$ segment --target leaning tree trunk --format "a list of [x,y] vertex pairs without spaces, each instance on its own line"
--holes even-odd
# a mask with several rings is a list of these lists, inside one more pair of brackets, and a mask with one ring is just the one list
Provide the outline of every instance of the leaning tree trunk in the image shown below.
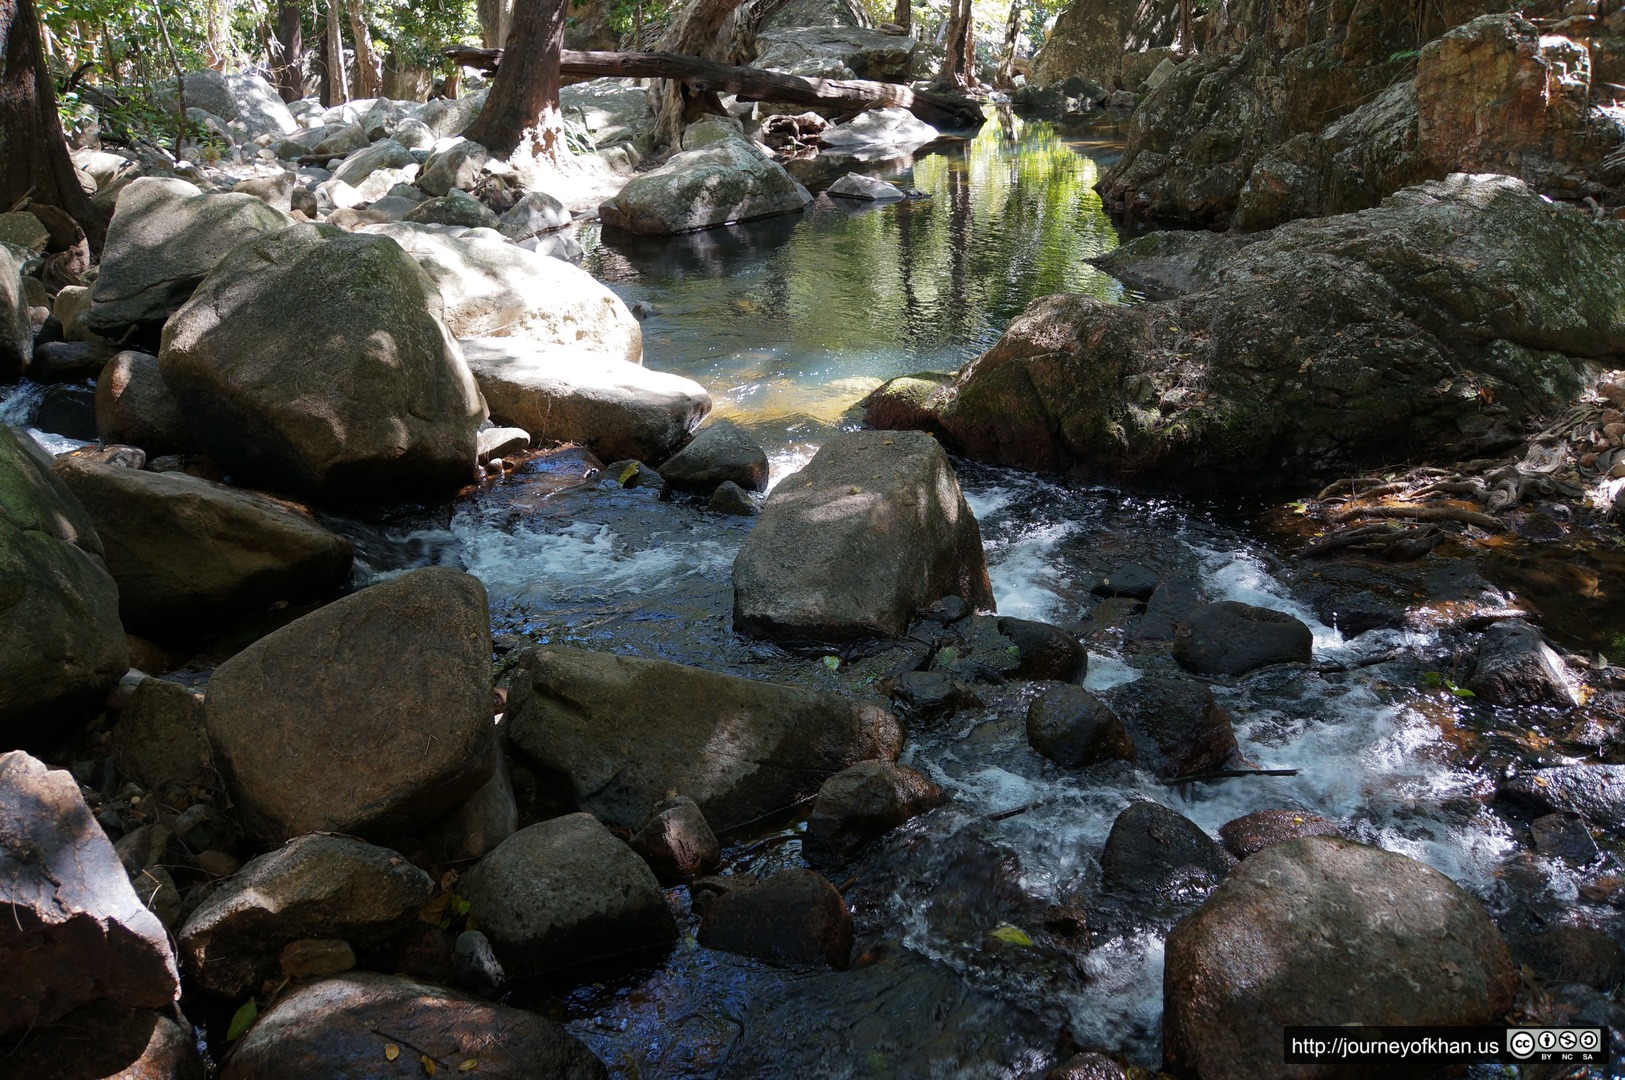
[[476,6],[477,16],[481,29],[482,38],[486,48],[503,48],[511,34],[515,4],[513,0],[477,0]]
[[560,79],[559,64],[565,26],[567,0],[517,0],[514,6],[513,25],[507,48],[525,62],[499,66],[483,109],[463,135],[501,157],[511,156],[517,149],[528,147],[533,156],[559,163],[566,155],[559,99]]
[[51,80],[41,49],[40,29],[33,0],[0,0],[0,164],[0,213],[34,203],[60,209],[82,229],[92,251],[99,252],[106,233],[106,217],[94,207],[79,184],[60,123]]
[[323,41],[325,66],[324,71],[323,106],[330,108],[350,100],[344,58],[341,0],[328,0]]
[[1014,67],[1016,46],[1019,34],[1021,7],[1021,0],[1012,0],[999,64],[995,78],[995,86],[1004,89],[1014,88]]
[[379,97],[382,91],[381,71],[377,56],[372,50],[370,36],[365,19],[362,0],[346,0],[348,16],[355,44],[358,97],[365,99]]
[[285,102],[290,103],[304,96],[303,61],[303,45],[300,10],[297,0],[282,0],[277,9],[276,38],[280,52],[273,70],[274,78],[279,94]]
[[[744,0],[690,0],[676,14],[656,45],[656,51],[689,56],[731,64],[746,58],[737,52]],[[656,141],[676,146],[686,125],[706,114],[719,114],[724,111],[716,93],[679,82],[667,81],[659,88],[656,109]]]
[[963,93],[967,93],[977,85],[974,68],[974,46],[971,4],[970,0],[951,0],[951,13],[946,36],[944,61],[936,81],[936,87],[941,90]]
[[912,33],[912,0],[896,0],[893,22],[907,33]]

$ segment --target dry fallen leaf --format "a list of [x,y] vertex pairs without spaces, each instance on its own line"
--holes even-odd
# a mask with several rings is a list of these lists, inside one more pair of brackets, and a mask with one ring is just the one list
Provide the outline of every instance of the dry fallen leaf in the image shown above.
[[477,1059],[470,1058],[463,1061],[459,1067],[459,1072],[468,1072],[477,1067],[478,1063]]
[[384,1055],[388,1061],[394,1062],[400,1054],[400,1049],[396,1044],[390,1043],[385,1045],[384,1050]]
[[437,1071],[437,1066],[435,1061],[426,1054],[420,1055],[420,1062],[423,1070],[426,1075],[431,1076],[435,1075]]

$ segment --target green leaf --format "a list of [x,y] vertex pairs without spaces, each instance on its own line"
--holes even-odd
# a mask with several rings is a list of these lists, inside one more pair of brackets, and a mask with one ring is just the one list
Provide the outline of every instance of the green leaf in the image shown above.
[[838,670],[841,662],[839,657],[834,655],[826,655],[821,659],[822,664],[829,670],[833,672]]
[[234,1041],[239,1038],[251,1028],[258,1018],[257,1000],[250,998],[235,1012],[227,1031],[227,1041]]
[[1469,689],[1452,684],[1449,684],[1448,688],[1450,693],[1454,696],[1460,698],[1475,698],[1477,694]]
[[990,932],[988,936],[1004,943],[1020,947],[1032,947],[1034,943],[1028,934],[1013,925],[1007,924],[1002,924]]
[[452,906],[455,914],[459,916],[466,915],[470,909],[470,903],[466,898],[457,897]]
[[634,461],[629,463],[622,469],[618,475],[618,481],[623,488],[632,478],[638,475],[639,469],[638,463]]

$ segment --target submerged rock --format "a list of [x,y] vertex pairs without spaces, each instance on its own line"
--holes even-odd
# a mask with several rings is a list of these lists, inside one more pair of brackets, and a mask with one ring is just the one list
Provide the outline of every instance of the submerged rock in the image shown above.
[[902,637],[915,611],[948,594],[961,596],[978,610],[993,608],[979,528],[963,496],[949,460],[934,439],[919,433],[843,432],[827,442],[802,470],[782,480],[765,504],[760,520],[742,545],[734,565],[734,627],[739,632],[758,637],[836,641],[872,635]]
[[815,793],[823,780],[856,761],[878,758],[895,759],[902,745],[902,729],[890,712],[827,693],[738,678],[673,663],[546,645],[526,655],[513,677],[507,719],[509,738],[527,757],[564,780],[564,794],[612,826],[639,829],[671,790],[695,800],[712,826],[722,829],[785,808]]
[[1204,684],[1189,678],[1146,677],[1102,693],[1101,697],[1123,723],[1134,742],[1137,762],[1161,778],[1170,779],[1222,769],[1240,757],[1230,716]]
[[1238,859],[1246,858],[1273,844],[1306,836],[1336,836],[1342,833],[1336,824],[1320,816],[1304,811],[1276,809],[1257,811],[1229,821],[1219,829],[1221,840],[1229,853]]
[[1597,825],[1615,832],[1625,832],[1625,765],[1601,764],[1578,764],[1531,770],[1503,778],[1498,789],[1498,795],[1533,808],[1542,813],[1575,813]]
[[1028,709],[1026,727],[1029,742],[1039,754],[1067,768],[1079,768],[1111,760],[1134,761],[1136,756],[1134,742],[1115,713],[1091,692],[1079,686],[1063,683],[1053,687],[1034,699]]
[[[1255,240],[1203,233],[1161,233],[1131,242],[1101,261],[1108,270],[1132,280],[1168,280],[1167,265],[1186,267],[1174,299],[1124,306],[1069,295],[1034,300],[993,348],[962,371],[953,389],[926,400],[927,423],[971,456],[1039,470],[1135,475],[1296,475],[1324,465],[1473,450],[1484,431],[1484,392],[1513,426],[1564,403],[1584,384],[1598,359],[1620,350],[1625,334],[1616,314],[1625,300],[1625,279],[1610,269],[1625,258],[1625,222],[1593,222],[1587,214],[1547,202],[1517,180],[1490,176],[1457,176],[1397,193],[1379,207],[1339,218],[1291,223]],[[871,423],[886,413],[871,407]]]
[[849,968],[853,941],[852,917],[838,891],[822,875],[807,869],[785,869],[762,881],[731,888],[710,902],[706,909],[697,937],[702,946],[746,955],[775,964],[790,966],[827,966],[838,971]]
[[205,705],[209,734],[246,829],[264,844],[309,832],[335,831],[385,839],[428,823],[490,780],[498,751],[491,717],[489,612],[485,591],[477,579],[444,567],[417,570],[336,601],[259,640],[218,667],[209,683]]
[[800,211],[813,197],[777,163],[740,138],[729,138],[673,156],[664,166],[634,178],[616,195],[599,206],[604,226],[639,234],[667,235],[715,227],[723,224]]
[[543,1076],[560,1080],[607,1080],[608,1073],[590,1051],[558,1025],[534,1013],[480,1001],[401,976],[353,973],[302,987],[280,1000],[237,1044],[219,1072],[220,1080],[280,1080],[290,1076],[369,1077],[381,1075],[397,1057],[403,1064],[392,1071],[427,1074],[426,1060],[453,1077],[477,1069],[477,1075],[505,1080],[529,1080]]
[[1165,1067],[1178,1074],[1221,1080],[1279,1078],[1285,1025],[1485,1025],[1497,1023],[1512,1002],[1518,979],[1505,943],[1477,900],[1436,871],[1405,856],[1335,838],[1309,837],[1270,846],[1242,862],[1198,909],[1173,928],[1166,945],[1163,1028]]
[[1102,882],[1110,891],[1146,899],[1185,899],[1210,891],[1229,871],[1232,860],[1225,850],[1190,819],[1152,801],[1136,801],[1121,812],[1114,821],[1101,857]]

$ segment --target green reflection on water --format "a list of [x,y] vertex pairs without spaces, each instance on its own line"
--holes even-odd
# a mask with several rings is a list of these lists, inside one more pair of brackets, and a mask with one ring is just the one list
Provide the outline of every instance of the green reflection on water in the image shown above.
[[673,238],[585,237],[586,266],[631,301],[647,300],[656,310],[644,325],[646,364],[692,377],[709,388],[721,413],[746,422],[773,444],[813,437],[833,426],[856,401],[885,378],[917,370],[953,370],[989,347],[1032,298],[1068,290],[1110,300],[1121,299],[1122,286],[1083,260],[1115,248],[1119,239],[1093,187],[1099,172],[1093,153],[1111,152],[1111,142],[1069,143],[1047,122],[1025,122],[1007,115],[990,121],[973,141],[952,143],[915,159],[911,168],[875,169],[875,174],[928,193],[931,198],[881,206],[822,198],[804,213]]

